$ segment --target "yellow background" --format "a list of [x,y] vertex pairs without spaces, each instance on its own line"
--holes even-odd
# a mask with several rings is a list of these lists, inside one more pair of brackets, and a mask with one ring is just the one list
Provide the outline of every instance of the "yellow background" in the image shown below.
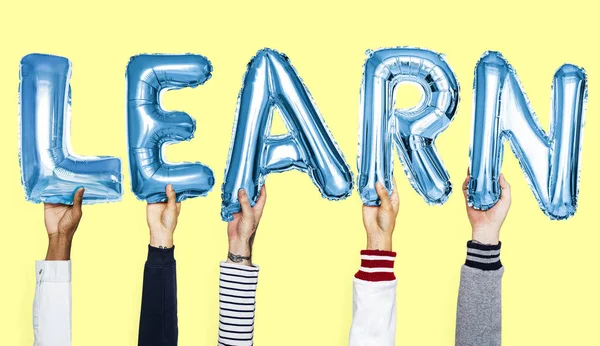
[[[44,257],[47,245],[41,205],[26,203],[22,191],[18,161],[18,78],[20,57],[35,51],[69,57],[73,64],[72,146],[78,154],[116,156],[123,160],[125,192],[121,203],[87,206],[73,246],[73,345],[136,345],[142,277],[148,239],[144,205],[131,194],[126,150],[124,76],[129,56],[142,53],[200,53],[213,61],[213,78],[201,87],[165,94],[165,108],[183,110],[198,120],[195,139],[168,148],[169,160],[201,161],[213,168],[217,181],[209,197],[185,201],[175,238],[178,267],[180,345],[216,345],[218,314],[218,262],[226,257],[226,225],[220,219],[220,192],[238,94],[247,63],[259,48],[270,47],[286,53],[306,84],[356,175],[359,90],[366,49],[406,45],[428,48],[445,54],[463,89],[455,120],[436,142],[457,191],[443,207],[430,207],[413,191],[395,159],[402,206],[395,235],[398,312],[397,345],[453,345],[455,310],[460,270],[470,232],[460,188],[468,163],[474,65],[487,49],[501,51],[517,71],[545,129],[549,129],[549,97],[553,73],[562,63],[571,62],[587,69],[590,84],[578,213],[567,222],[550,221],[540,210],[511,152],[507,150],[504,171],[513,188],[513,205],[501,235],[506,272],[503,283],[503,345],[599,345],[600,283],[598,276],[600,234],[598,220],[600,125],[598,121],[600,72],[599,52],[595,39],[599,31],[598,6],[591,1],[504,1],[500,2],[458,1],[303,1],[295,3],[282,1],[214,2],[192,1],[1,1],[0,110],[1,197],[0,268],[0,345],[32,345],[31,309],[35,284],[34,261]],[[261,266],[256,322],[255,345],[345,345],[351,321],[352,281],[365,240],[357,194],[337,203],[324,200],[305,173],[291,172],[267,177],[268,201],[255,244],[255,262]]]

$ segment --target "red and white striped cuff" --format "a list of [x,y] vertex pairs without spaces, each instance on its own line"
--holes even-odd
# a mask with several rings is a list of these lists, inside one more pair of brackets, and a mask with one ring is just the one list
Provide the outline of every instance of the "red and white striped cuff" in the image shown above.
[[376,282],[387,281],[392,281],[396,279],[394,272],[394,264],[396,253],[391,251],[367,250],[363,250],[361,253],[361,265],[360,270],[356,273],[355,278],[366,281]]

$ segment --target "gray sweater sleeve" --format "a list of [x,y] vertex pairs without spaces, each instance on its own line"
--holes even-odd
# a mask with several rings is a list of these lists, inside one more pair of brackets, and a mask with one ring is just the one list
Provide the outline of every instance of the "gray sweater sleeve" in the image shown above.
[[500,250],[501,244],[495,245],[485,245],[467,242],[467,259],[461,270],[461,276],[457,309],[456,331],[455,346],[501,346],[501,327],[502,323],[501,312],[501,281],[504,269],[500,261]]

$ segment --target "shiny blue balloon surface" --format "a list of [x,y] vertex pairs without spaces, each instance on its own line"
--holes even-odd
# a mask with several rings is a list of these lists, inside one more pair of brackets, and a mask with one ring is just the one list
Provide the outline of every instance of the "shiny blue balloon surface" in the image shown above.
[[486,52],[476,66],[474,88],[474,113],[470,153],[470,182],[468,186],[468,203],[476,209],[487,210],[494,206],[500,197],[499,175],[501,171],[503,156],[503,141],[508,141],[522,168],[541,209],[552,219],[566,219],[576,212],[580,173],[582,140],[587,94],[587,77],[584,69],[566,63],[555,72],[552,85],[550,131],[547,135],[542,128],[525,94],[515,71],[499,52]]
[[186,55],[140,55],[132,57],[127,68],[127,131],[132,190],[138,199],[153,203],[166,201],[165,186],[171,183],[177,195],[177,201],[181,201],[189,197],[205,196],[214,186],[214,175],[210,168],[200,163],[175,163],[167,162],[164,155],[164,147],[169,144],[192,139],[195,129],[195,121],[187,113],[176,111],[166,111],[161,107],[160,100],[161,92],[188,87],[195,87],[204,83],[211,77],[212,67],[209,61],[201,55],[184,54]]
[[70,117],[71,99],[69,82],[71,75],[71,62],[63,57],[40,54],[30,54],[21,59],[20,76],[20,139],[19,154],[23,185],[25,190],[26,199],[33,202],[73,204],[73,191],[79,187],[85,187],[83,204],[119,201],[122,193],[121,161],[113,157],[84,157],[75,155],[70,145]]
[[[390,193],[392,189],[393,161],[392,148],[394,144],[405,172],[413,188],[430,204],[444,204],[451,192],[451,184],[448,173],[443,164],[434,143],[436,136],[448,127],[455,114],[459,100],[459,86],[454,74],[441,55],[428,50],[409,47],[400,47],[369,51],[364,67],[361,94],[358,159],[358,188],[361,199],[365,205],[374,206],[381,204],[374,185],[380,180]],[[409,109],[394,109],[396,87],[402,83],[411,83],[421,88],[422,92],[421,103]]]
[[[308,173],[315,185],[319,188],[323,197],[334,200],[344,198],[350,195],[353,187],[353,180],[351,171],[328,129],[308,91],[285,55],[269,49],[265,49],[258,52],[256,56],[250,61],[239,96],[235,125],[222,190],[222,208],[221,215],[224,221],[232,221],[232,214],[241,210],[237,196],[239,189],[244,188],[253,206],[257,199],[266,175],[273,172],[280,172],[295,169]],[[286,135],[270,136],[270,130],[274,107],[279,109],[288,130]]]

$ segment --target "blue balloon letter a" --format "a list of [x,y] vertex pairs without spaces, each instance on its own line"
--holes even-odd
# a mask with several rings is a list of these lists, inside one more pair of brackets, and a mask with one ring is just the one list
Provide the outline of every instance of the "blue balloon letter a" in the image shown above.
[[127,68],[127,109],[128,139],[132,189],[137,198],[152,203],[166,201],[165,186],[171,183],[177,195],[177,201],[181,201],[189,197],[205,196],[214,186],[214,176],[210,168],[200,163],[171,163],[165,161],[163,151],[165,145],[191,139],[195,130],[195,121],[185,112],[170,112],[163,110],[160,104],[160,96],[163,91],[201,85],[210,78],[212,69],[210,62],[204,56],[187,54],[185,55],[139,55],[132,58]]
[[78,187],[85,187],[83,202],[87,204],[106,202],[119,201],[122,193],[121,178],[121,164],[119,159],[112,157],[84,157],[74,154],[70,145],[70,106],[71,102],[69,81],[71,74],[71,63],[67,58],[42,54],[30,54],[21,59],[20,79],[20,161],[23,184],[27,200],[37,203],[50,203],[73,204],[73,191]]
[[[240,210],[237,194],[239,189],[244,188],[253,206],[257,200],[266,175],[272,172],[280,172],[295,169],[308,173],[315,185],[319,188],[323,197],[334,200],[344,198],[350,195],[353,187],[352,176],[350,169],[318,111],[309,93],[286,56],[270,49],[262,49],[249,63],[239,97],[235,126],[222,191],[222,217],[225,222],[233,219],[232,214]],[[280,110],[288,132],[286,135],[270,136],[271,122],[275,106]]]

